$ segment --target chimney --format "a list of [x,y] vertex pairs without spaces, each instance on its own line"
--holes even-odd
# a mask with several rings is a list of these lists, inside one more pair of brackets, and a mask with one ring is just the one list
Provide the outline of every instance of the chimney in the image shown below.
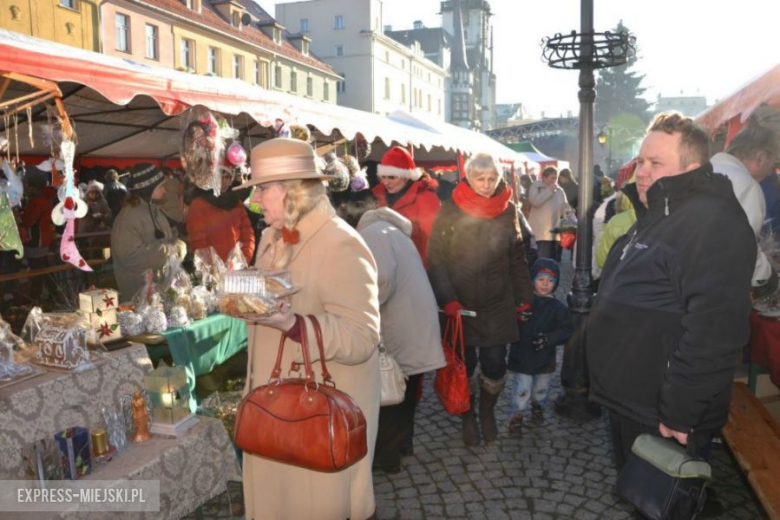
[[418,20],[417,20],[413,22],[413,28],[416,29],[420,29],[424,28],[424,25],[422,21]]

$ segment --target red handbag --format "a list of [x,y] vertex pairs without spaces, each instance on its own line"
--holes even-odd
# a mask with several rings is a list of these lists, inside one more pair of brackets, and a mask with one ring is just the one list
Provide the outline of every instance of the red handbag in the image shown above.
[[[323,382],[318,383],[313,372],[309,352],[306,327],[301,327],[301,341],[304,364],[304,377],[281,379],[281,363],[286,334],[282,334],[275,364],[269,382],[250,391],[238,406],[235,430],[235,445],[247,453],[283,463],[323,472],[338,472],[354,464],[367,454],[367,429],[365,417],[359,407],[350,396],[338,390],[326,366],[320,325],[314,316],[308,316],[315,332],[319,351]],[[292,362],[291,371],[299,372],[300,364]],[[250,389],[252,368],[250,355]]]
[[448,318],[442,341],[446,362],[446,366],[438,370],[435,377],[434,388],[437,395],[449,414],[461,414],[467,412],[471,408],[468,376],[464,360],[465,350],[462,322],[462,318],[459,314],[456,318]]

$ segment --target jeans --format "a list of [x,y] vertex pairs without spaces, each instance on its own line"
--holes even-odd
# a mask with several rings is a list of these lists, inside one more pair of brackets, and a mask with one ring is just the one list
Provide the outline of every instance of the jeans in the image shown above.
[[468,377],[471,378],[475,372],[478,360],[481,369],[481,373],[488,379],[499,380],[503,378],[506,373],[506,367],[507,345],[497,345],[495,346],[476,347],[474,346],[466,346],[465,351],[465,361]]
[[552,377],[553,373],[547,373],[535,375],[525,374],[509,371],[509,382],[511,390],[510,405],[510,417],[523,412],[528,407],[529,401],[540,405],[546,401],[548,397]]

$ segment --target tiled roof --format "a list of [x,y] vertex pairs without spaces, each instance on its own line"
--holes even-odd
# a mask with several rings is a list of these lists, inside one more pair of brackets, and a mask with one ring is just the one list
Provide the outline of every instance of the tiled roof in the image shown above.
[[[225,34],[258,46],[291,59],[308,65],[314,68],[327,73],[337,75],[333,68],[327,64],[310,56],[306,56],[293,45],[283,37],[281,45],[277,44],[257,27],[255,22],[239,30],[221,16],[211,4],[209,0],[202,0],[201,14],[188,8],[179,0],[137,0],[141,5],[145,4],[159,8],[214,29]],[[251,0],[238,0],[238,3],[245,7],[247,11],[261,22],[273,20],[260,6]]]

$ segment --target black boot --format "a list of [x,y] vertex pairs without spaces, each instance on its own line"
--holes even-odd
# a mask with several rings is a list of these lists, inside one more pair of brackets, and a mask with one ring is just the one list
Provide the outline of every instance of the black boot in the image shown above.
[[489,443],[495,441],[498,436],[498,430],[494,410],[499,396],[505,385],[505,377],[498,380],[489,379],[482,375],[480,375],[481,389],[479,408],[481,429],[484,442]]
[[462,426],[462,435],[464,444],[466,447],[477,446],[480,441],[476,415],[473,409],[471,409],[467,412],[461,414]]

